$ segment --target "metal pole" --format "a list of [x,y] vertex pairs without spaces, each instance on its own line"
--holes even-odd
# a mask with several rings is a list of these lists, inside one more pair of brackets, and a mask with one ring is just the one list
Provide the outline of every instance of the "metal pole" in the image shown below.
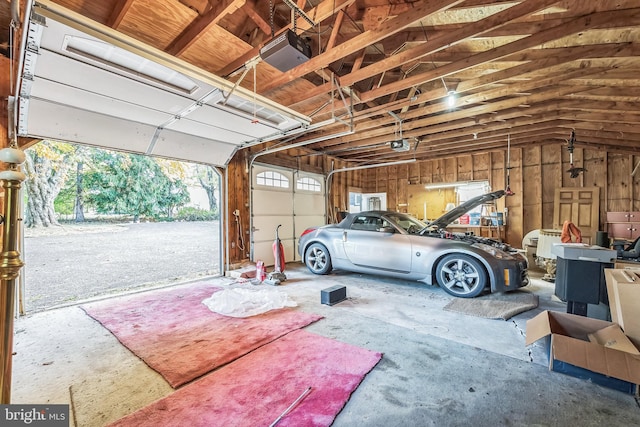
[[19,206],[21,183],[27,177],[18,169],[18,165],[24,162],[25,158],[24,152],[16,148],[11,147],[0,150],[0,162],[9,163],[9,169],[0,172],[0,187],[4,190],[3,209],[2,251],[0,255],[0,332],[2,336],[0,343],[0,359],[1,363],[0,382],[0,403],[9,405],[11,398],[12,357],[13,351],[14,319],[17,278],[23,265],[18,248],[19,239],[17,222],[21,220]]
[[18,206],[21,184],[19,180],[2,180],[1,185],[4,190],[4,203],[3,249],[0,255],[0,308],[1,312],[0,321],[0,330],[3,336],[0,345],[0,357],[2,361],[2,373],[0,377],[1,391],[1,404],[9,404],[11,399],[11,386],[12,364],[14,321],[16,279],[23,264],[18,249],[18,240],[17,235],[19,215]]

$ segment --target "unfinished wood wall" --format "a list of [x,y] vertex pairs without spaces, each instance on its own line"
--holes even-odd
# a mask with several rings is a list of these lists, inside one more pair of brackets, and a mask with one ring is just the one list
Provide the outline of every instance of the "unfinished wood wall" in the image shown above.
[[[503,198],[498,202],[498,210],[507,212],[507,242],[517,247],[521,246],[523,237],[527,232],[536,229],[552,228],[554,196],[557,187],[600,187],[600,229],[605,230],[606,211],[640,211],[640,169],[634,178],[631,173],[640,160],[640,156],[578,148],[574,152],[574,165],[588,169],[576,179],[569,176],[569,154],[564,144],[516,148],[511,150],[509,183],[514,195]],[[331,218],[335,218],[336,212],[348,210],[348,195],[350,190],[366,192],[386,192],[389,209],[402,210],[402,205],[408,203],[410,185],[475,180],[489,180],[493,190],[506,189],[507,167],[507,151],[503,150],[485,153],[422,161],[394,166],[335,173],[331,181],[328,209]],[[238,153],[229,165],[229,232],[231,241],[237,240],[237,225],[231,212],[236,209],[240,210],[246,250],[241,252],[236,244],[230,250],[230,262],[238,262],[248,258],[249,246],[249,178],[246,170],[249,158],[254,152],[246,150]],[[353,165],[321,155],[311,155],[301,149],[259,157],[261,162],[324,174]]]
[[[515,194],[501,199],[498,204],[498,210],[507,212],[507,242],[520,248],[524,234],[535,229],[552,228],[554,196],[557,187],[600,187],[600,229],[605,230],[606,211],[640,210],[640,169],[634,178],[630,175],[640,160],[640,156],[577,148],[574,152],[574,165],[588,169],[577,178],[571,178],[567,171],[570,167],[567,146],[557,144],[511,149],[509,186]],[[364,171],[364,192],[387,192],[389,209],[395,209],[408,202],[407,190],[409,185],[474,180],[489,180],[493,190],[505,189],[507,173],[507,151],[493,152],[425,161]]]
[[[233,264],[241,262],[250,258],[250,217],[249,195],[251,187],[251,182],[249,176],[249,167],[251,158],[265,147],[255,147],[250,149],[239,151],[230,162],[227,169],[229,192],[229,202],[227,207],[229,222],[227,229],[229,236],[229,261]],[[295,149],[257,157],[256,162],[326,175],[332,170],[338,170],[349,166],[343,161],[331,159],[326,156],[313,154],[301,149]],[[335,219],[338,211],[348,210],[349,189],[362,189],[361,174],[355,171],[334,174],[331,181],[331,190],[327,210],[330,218]],[[236,209],[240,212],[240,227],[233,213]]]

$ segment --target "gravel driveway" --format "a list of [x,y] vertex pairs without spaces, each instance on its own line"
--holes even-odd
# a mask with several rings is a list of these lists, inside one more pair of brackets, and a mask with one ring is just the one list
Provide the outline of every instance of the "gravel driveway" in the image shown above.
[[25,287],[25,306],[27,313],[102,295],[151,286],[162,285],[220,273],[219,248],[219,222],[195,222],[149,223],[64,225],[25,231],[23,259],[25,263],[24,273]]

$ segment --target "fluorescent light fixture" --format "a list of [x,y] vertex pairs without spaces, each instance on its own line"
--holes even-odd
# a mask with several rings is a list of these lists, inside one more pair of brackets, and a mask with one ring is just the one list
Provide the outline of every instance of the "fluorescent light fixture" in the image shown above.
[[447,105],[449,108],[453,108],[455,106],[456,98],[456,94],[454,90],[449,90],[451,91],[448,91],[447,101]]
[[426,184],[424,188],[428,190],[437,189],[454,188],[458,188],[463,187],[467,189],[472,189],[488,187],[488,181],[457,181],[459,182],[443,183],[438,183]]
[[425,189],[429,190],[434,189],[454,188],[455,187],[466,184],[466,183],[455,182],[453,183],[447,183],[429,184],[425,185]]
[[105,42],[74,36],[66,35],[64,41],[63,49],[71,53],[131,74],[188,94],[192,93],[199,87],[196,83],[186,76],[176,71],[135,54]]

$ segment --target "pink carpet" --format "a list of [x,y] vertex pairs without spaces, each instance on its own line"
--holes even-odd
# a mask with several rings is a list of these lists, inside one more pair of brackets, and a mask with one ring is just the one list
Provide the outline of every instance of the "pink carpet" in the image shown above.
[[280,420],[277,426],[330,426],[364,377],[381,359],[381,354],[330,339],[302,330],[296,330],[201,378],[165,397],[115,422],[111,426],[153,427],[192,426],[223,426],[227,427],[268,426],[278,418],[307,388],[311,387],[311,392]]
[[119,341],[165,378],[172,387],[176,388],[263,345],[268,343],[289,332],[319,320],[322,316],[289,309],[273,310],[263,314],[246,318],[232,318],[212,312],[201,301],[221,289],[207,282],[199,282],[187,286],[146,292],[85,305],[81,307],[91,316],[112,332]]

